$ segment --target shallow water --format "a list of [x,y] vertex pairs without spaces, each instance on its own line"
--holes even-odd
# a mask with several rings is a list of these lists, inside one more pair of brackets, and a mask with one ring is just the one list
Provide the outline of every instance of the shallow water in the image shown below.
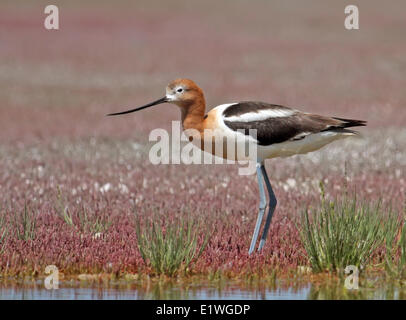
[[258,300],[290,300],[337,299],[406,299],[406,290],[398,287],[390,285],[378,288],[359,288],[359,290],[348,290],[341,286],[328,284],[320,285],[308,284],[298,288],[253,288],[245,289],[232,284],[222,288],[206,286],[189,286],[185,287],[174,285],[163,285],[155,284],[147,287],[143,286],[133,286],[125,288],[121,287],[119,288],[98,286],[88,287],[77,287],[62,286],[58,289],[48,290],[41,285],[28,286],[24,285],[0,286],[0,300],[41,300],[45,299],[60,300],[124,300],[162,299],[166,300],[179,299],[202,299],[225,300],[229,299]]
[[229,290],[222,291],[206,289],[202,289],[191,292],[182,292],[178,289],[172,289],[165,292],[163,297],[162,294],[141,292],[136,290],[108,289],[82,288],[62,288],[55,290],[49,290],[42,288],[4,288],[0,290],[0,299],[25,300],[59,299],[66,300],[78,299],[91,300],[111,300],[124,299],[128,300],[149,299],[212,299],[216,300],[221,299],[242,299],[246,300],[259,299],[270,299],[274,300],[285,299],[306,299],[310,289],[302,289],[298,291],[288,290],[279,290],[260,292],[239,290],[227,291]]

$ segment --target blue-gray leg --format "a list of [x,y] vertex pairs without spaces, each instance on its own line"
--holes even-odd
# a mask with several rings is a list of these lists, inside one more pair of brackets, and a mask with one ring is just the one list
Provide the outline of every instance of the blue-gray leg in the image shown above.
[[265,243],[271,222],[273,214],[277,204],[277,200],[274,193],[270,182],[264,165],[262,163],[261,168],[269,196],[269,209],[264,228],[263,232],[258,249],[258,251],[261,251]]
[[257,219],[256,224],[250,246],[249,253],[250,254],[254,251],[258,236],[260,228],[264,214],[266,206],[266,200],[263,183],[262,171],[261,169],[262,165],[258,162],[256,166],[258,182],[260,198],[259,211]]

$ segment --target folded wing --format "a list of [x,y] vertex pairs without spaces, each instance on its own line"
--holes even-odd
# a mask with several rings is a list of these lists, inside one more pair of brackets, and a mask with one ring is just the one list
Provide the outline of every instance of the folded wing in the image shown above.
[[259,145],[269,145],[289,141],[300,140],[311,134],[328,131],[355,133],[357,132],[345,128],[366,125],[366,121],[349,119],[324,117],[319,115],[301,112],[284,106],[265,103],[263,102],[251,102],[242,102],[231,105],[223,111],[223,120],[225,125],[232,130],[236,131],[238,130],[249,136],[251,129],[256,130],[256,137]]

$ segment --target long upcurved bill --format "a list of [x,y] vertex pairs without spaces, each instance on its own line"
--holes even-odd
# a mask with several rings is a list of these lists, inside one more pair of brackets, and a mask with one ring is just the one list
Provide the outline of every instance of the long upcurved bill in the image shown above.
[[125,111],[114,113],[107,114],[107,116],[111,116],[120,115],[126,114],[138,111],[149,107],[163,103],[168,102],[167,98],[165,97],[164,97],[160,99],[145,105],[134,109],[132,109]]

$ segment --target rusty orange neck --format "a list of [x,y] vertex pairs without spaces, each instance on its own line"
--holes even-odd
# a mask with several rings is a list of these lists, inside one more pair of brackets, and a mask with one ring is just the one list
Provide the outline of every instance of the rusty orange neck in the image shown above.
[[183,130],[191,129],[195,129],[201,132],[203,131],[203,124],[205,112],[205,100],[203,95],[201,95],[195,99],[191,102],[187,104],[181,105],[182,118],[182,122]]

